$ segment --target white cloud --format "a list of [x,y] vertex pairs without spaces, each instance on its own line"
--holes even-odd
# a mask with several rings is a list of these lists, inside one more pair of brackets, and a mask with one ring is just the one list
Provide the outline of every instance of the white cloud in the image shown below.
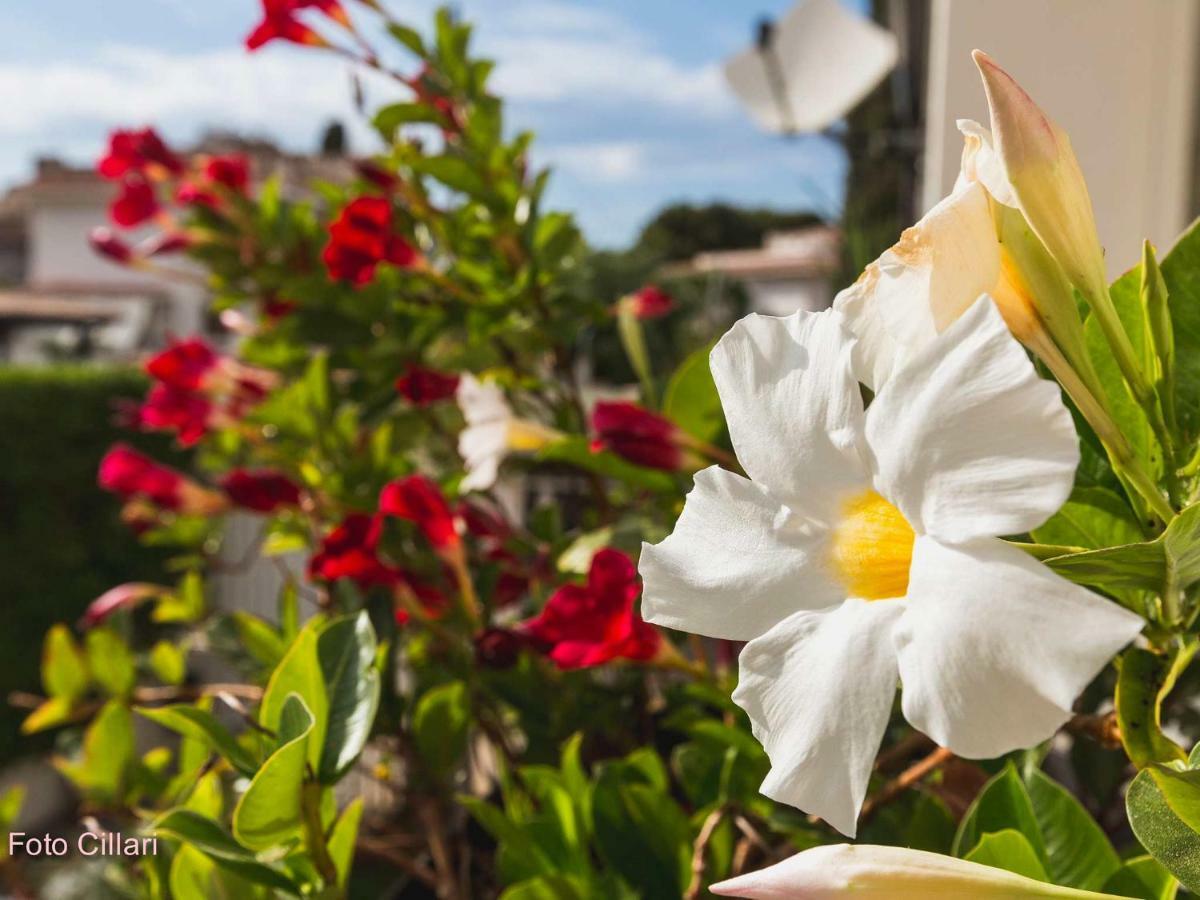
[[644,172],[646,147],[632,140],[570,145],[549,145],[541,147],[538,155],[551,165],[561,169],[584,181],[609,183],[630,181]]

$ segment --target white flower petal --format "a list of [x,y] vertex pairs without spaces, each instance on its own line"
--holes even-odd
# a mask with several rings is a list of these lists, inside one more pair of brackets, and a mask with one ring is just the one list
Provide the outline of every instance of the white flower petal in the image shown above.
[[1014,340],[990,298],[981,298],[961,319],[896,373],[875,398],[866,416],[867,442],[876,459],[876,489],[899,508],[916,531],[952,541],[1024,533],[1041,524],[1067,501],[1080,455],[1074,425],[1056,384],[1039,378],[1021,346]]
[[716,466],[699,472],[672,534],[657,545],[644,544],[639,565],[643,581],[642,614],[647,621],[669,628],[731,640],[751,640],[798,610],[822,608],[842,601],[845,593],[831,583],[823,569],[824,532],[778,501],[762,486]]
[[867,602],[850,599],[831,611],[797,613],[746,645],[739,658],[740,678],[732,698],[749,714],[754,734],[769,754],[772,768],[761,788],[762,794],[819,816],[843,834],[854,836],[870,773],[889,717],[898,677],[891,630],[903,611],[903,601]]
[[941,898],[945,900],[1017,900],[1021,898],[1099,898],[1106,896],[1055,886],[1001,869],[930,852],[889,846],[840,844],[814,847],[767,868],[712,885],[712,894],[759,900],[835,900],[852,896],[856,900],[895,900],[899,898]]
[[459,434],[458,451],[464,461],[467,474],[460,483],[460,491],[489,490],[494,484],[498,474],[499,466],[509,451],[508,435],[511,423],[505,421],[495,421],[467,427]]
[[801,312],[781,318],[749,314],[720,339],[711,355],[711,369],[719,391],[735,451],[747,474],[789,505],[802,503],[806,512],[814,508],[814,490],[833,500],[866,481],[860,453],[863,415],[861,398],[851,367],[852,338],[836,314]]
[[899,242],[872,264],[852,287],[840,293],[833,303],[861,344],[856,349],[856,373],[870,388],[880,389],[894,369],[908,357],[926,347],[984,293],[993,289],[1000,278],[1000,252],[985,190],[977,184],[969,183],[934,206],[917,224],[905,230]]
[[1011,207],[1019,207],[1016,196],[999,155],[994,148],[990,131],[974,120],[961,119],[955,124],[964,137],[964,147],[959,185],[979,181],[995,201]]
[[1048,739],[1070,717],[1073,700],[1114,655],[1137,635],[1144,623],[1140,617],[1060,577],[1022,551],[995,539],[982,539],[963,546],[948,546],[926,536],[915,541],[906,610],[895,631],[905,717],[918,729],[964,758],[991,758]]

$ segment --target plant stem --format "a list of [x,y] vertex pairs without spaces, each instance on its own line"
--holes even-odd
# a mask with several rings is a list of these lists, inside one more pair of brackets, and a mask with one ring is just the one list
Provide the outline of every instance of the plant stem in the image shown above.
[[321,785],[314,781],[306,781],[301,787],[301,809],[305,846],[312,858],[315,866],[325,882],[327,887],[336,890],[335,897],[343,897],[344,893],[339,886],[337,868],[329,854],[324,831],[321,820],[320,803]]

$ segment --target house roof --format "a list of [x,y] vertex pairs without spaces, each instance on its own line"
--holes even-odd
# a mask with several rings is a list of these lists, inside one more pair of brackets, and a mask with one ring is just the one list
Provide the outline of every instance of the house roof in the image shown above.
[[697,255],[690,261],[671,267],[672,274],[696,274],[717,273],[740,279],[779,280],[828,276],[840,265],[841,233],[839,229],[828,226],[818,226],[792,231],[773,232],[768,234],[761,248],[705,252]]

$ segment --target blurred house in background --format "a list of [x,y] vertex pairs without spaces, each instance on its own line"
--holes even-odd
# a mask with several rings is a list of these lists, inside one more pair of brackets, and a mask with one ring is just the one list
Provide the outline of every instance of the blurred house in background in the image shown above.
[[[89,168],[74,168],[50,157],[37,160],[35,178],[0,197],[0,363],[35,364],[64,359],[128,361],[162,345],[168,334],[186,335],[212,332],[206,287],[192,278],[186,263],[177,258],[164,258],[162,266],[180,274],[175,277],[123,267],[95,253],[89,245],[88,234],[108,221],[107,210],[116,188]],[[256,183],[277,176],[286,197],[308,194],[313,180],[345,177],[350,163],[337,153],[338,141],[325,138],[325,152],[315,156],[289,155],[267,141],[249,140],[214,132],[189,152],[193,154],[246,154]],[[146,236],[150,230],[135,230],[126,236],[134,242]]]

